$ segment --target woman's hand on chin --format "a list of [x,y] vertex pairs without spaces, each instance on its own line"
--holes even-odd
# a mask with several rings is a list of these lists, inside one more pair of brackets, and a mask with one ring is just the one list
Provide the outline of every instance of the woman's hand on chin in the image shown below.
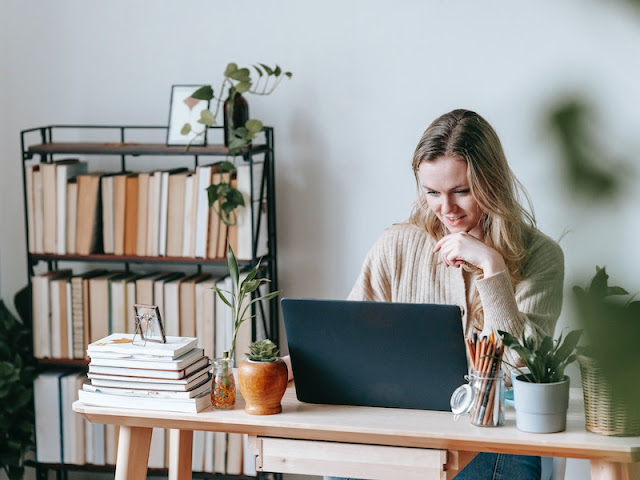
[[475,266],[481,269],[486,277],[493,275],[506,269],[506,265],[501,255],[494,249],[490,247],[470,234],[465,232],[450,233],[437,242],[433,252],[439,252],[443,263],[448,267],[452,266],[458,268],[465,262]]

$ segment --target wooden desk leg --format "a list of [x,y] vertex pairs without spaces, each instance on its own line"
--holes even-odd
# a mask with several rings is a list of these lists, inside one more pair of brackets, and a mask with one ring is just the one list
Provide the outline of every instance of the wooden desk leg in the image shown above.
[[192,457],[193,431],[185,430],[170,429],[169,434],[169,471],[168,480],[191,480],[192,476]]
[[640,463],[620,463],[591,460],[591,480],[640,480]]
[[115,480],[145,480],[147,472],[150,444],[151,440],[152,428],[120,426],[116,463]]

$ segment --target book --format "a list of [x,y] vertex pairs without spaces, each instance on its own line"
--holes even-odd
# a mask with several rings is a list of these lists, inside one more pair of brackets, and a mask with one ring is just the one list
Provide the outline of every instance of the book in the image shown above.
[[34,253],[44,253],[44,208],[43,197],[42,172],[38,166],[38,170],[34,168],[32,175],[33,175],[33,191],[34,225]]
[[164,283],[164,311],[162,314],[166,335],[176,336],[180,336],[180,301],[179,296],[180,284],[186,275],[182,274],[181,276],[172,278]]
[[67,287],[70,287],[70,275],[51,279],[49,284],[50,292],[51,318],[51,329],[50,333],[51,349],[51,358],[70,358],[68,338],[68,331],[70,323],[69,319],[71,312],[67,310]]
[[[216,293],[215,298],[215,342],[214,346],[215,358],[223,357],[223,352],[228,350],[231,345],[231,338],[233,333],[231,328],[232,322],[232,312],[228,305]],[[216,281],[216,286],[221,290],[230,292],[232,289],[232,281],[230,276],[226,275]],[[227,294],[227,299],[231,296]]]
[[[227,258],[227,246],[228,224],[221,220],[219,223],[218,234],[217,247],[216,258]],[[231,184],[231,174],[228,172],[223,172],[221,175],[221,182]]]
[[76,254],[77,211],[78,189],[77,181],[73,179],[66,184],[67,200],[66,231],[66,254]]
[[92,385],[88,384],[84,386],[84,390],[98,392],[108,394],[114,394],[139,398],[156,398],[179,399],[187,399],[192,398],[206,392],[210,392],[211,385],[208,377],[204,381],[190,390],[186,391],[169,391],[155,390],[114,387],[105,387]]
[[126,201],[126,186],[128,173],[122,173],[114,176],[113,179],[114,184],[113,213],[113,219],[114,255],[124,255],[125,223]]
[[133,355],[125,357],[116,357],[111,354],[92,354],[90,366],[100,366],[149,369],[164,370],[180,370],[192,364],[199,359],[203,357],[204,352],[202,348],[194,348],[179,357],[172,359],[160,357],[150,357],[146,355]]
[[201,466],[201,471],[209,473],[214,473],[214,450],[215,432],[204,432],[203,459],[203,463]]
[[214,432],[214,440],[213,445],[214,449],[213,462],[213,471],[216,473],[225,474],[226,472],[227,434],[223,432]]
[[149,184],[150,174],[147,172],[138,173],[138,195],[137,224],[138,226],[136,242],[136,256],[143,256],[147,255],[147,242],[148,220]]
[[114,278],[122,276],[124,272],[109,272],[89,278],[89,338],[92,343],[110,334],[110,281]]
[[[208,214],[209,218],[209,231],[208,235],[207,258],[217,258],[218,252],[217,248],[219,239],[219,232],[221,220],[219,213],[219,200],[216,199],[210,209]],[[220,183],[223,175],[219,172],[214,172],[212,176],[212,185],[216,185]]]
[[[245,210],[247,207],[237,207],[234,213],[236,217],[233,224],[227,226],[227,245],[232,247],[237,259],[238,245],[238,226],[237,217],[240,210]],[[235,177],[230,180],[230,187],[237,190],[237,180]]]
[[215,322],[215,291],[213,288],[218,278],[210,277],[196,284],[195,301],[196,335],[198,339],[198,345],[204,349],[204,354],[210,358],[214,359],[215,332],[214,328]]
[[226,475],[238,475],[242,474],[242,434],[234,433],[228,433],[227,436],[226,469]]
[[60,377],[61,404],[62,408],[61,412],[62,436],[60,440],[62,444],[63,460],[64,464],[70,464],[81,465],[85,463],[85,420],[74,412],[72,408],[72,404],[78,397],[78,392],[81,388],[86,378],[84,373],[72,373]]
[[78,190],[77,228],[76,235],[76,253],[80,255],[88,255],[102,250],[101,217],[102,213],[100,193],[100,173],[95,173],[91,174],[77,175]]
[[56,253],[56,241],[57,237],[56,232],[57,219],[56,204],[57,200],[56,189],[57,180],[56,175],[56,165],[53,163],[41,163],[42,187],[43,209],[43,227],[44,253]]
[[105,424],[105,463],[108,465],[116,465],[117,448],[119,432],[119,426],[111,424]]
[[52,352],[51,333],[52,329],[51,322],[51,307],[50,282],[57,278],[63,277],[65,278],[71,275],[71,270],[61,270],[46,272],[32,277],[32,310],[33,332],[33,350],[35,358],[48,358],[52,357]]
[[196,346],[197,338],[166,336],[166,343],[147,342],[145,346],[132,344],[133,334],[115,333],[88,345],[87,354],[90,356],[95,353],[138,354],[162,357],[167,357],[171,359],[177,358]]
[[128,302],[128,285],[138,276],[131,272],[125,272],[120,275],[110,278],[109,285],[109,298],[110,302],[109,317],[110,333],[124,332],[128,332],[129,328],[134,329],[128,325],[134,325],[134,313]]
[[161,189],[161,181],[162,171],[157,170],[150,174],[148,192],[147,230],[147,241],[146,256],[157,256],[159,251],[159,232]]
[[141,378],[94,374],[88,373],[87,375],[90,380],[92,385],[127,389],[142,389],[162,391],[178,391],[182,392],[191,390],[199,385],[204,381],[210,381],[211,375],[208,369],[207,370],[199,371],[185,378],[176,380],[168,379],[161,379]]
[[[71,303],[72,325],[72,342],[73,346],[72,353],[74,359],[81,359],[85,358],[85,353],[88,342],[88,306],[89,302],[88,291],[88,280],[92,277],[106,272],[100,269],[95,269],[85,273],[71,276]],[[85,326],[85,306],[86,308],[86,320],[87,322]],[[85,291],[85,281],[86,283],[86,294]]]
[[174,370],[161,370],[149,368],[114,367],[89,364],[89,373],[95,374],[150,378],[159,379],[181,379],[204,368],[208,368],[209,364],[209,358],[201,356],[198,360],[183,368]]
[[[267,236],[268,224],[266,199],[268,195],[266,188],[266,180],[264,176],[264,161],[255,161],[253,165],[253,174],[249,163],[243,163],[237,166],[236,174],[237,182],[237,189],[241,192],[246,206],[237,208],[237,222],[236,226],[237,246],[233,251],[239,260],[249,260],[253,258],[253,246],[256,245],[256,257],[260,257],[268,253]],[[261,190],[264,190],[262,198],[260,196]]]
[[25,168],[25,190],[27,214],[27,222],[28,236],[27,240],[28,244],[28,251],[31,253],[38,253],[35,248],[35,213],[34,190],[34,172],[37,171],[39,172],[40,166],[38,163],[33,165],[27,165]]
[[182,255],[183,247],[183,233],[185,229],[185,191],[186,183],[189,173],[185,171],[169,175],[168,180],[168,194],[166,248],[166,256],[178,257]]
[[137,398],[89,391],[83,389],[78,392],[80,401],[86,404],[105,407],[125,408],[160,411],[169,411],[189,413],[197,413],[211,407],[211,399],[209,391],[193,398],[187,399],[146,398],[144,402],[139,401]]
[[136,281],[136,299],[137,303],[151,305],[155,305],[154,292],[154,283],[160,279],[172,275],[172,272],[153,272],[153,273],[139,277]]
[[252,454],[249,445],[249,437],[246,433],[242,435],[243,439],[243,475],[248,476],[257,477],[256,460],[256,456]]
[[139,186],[139,178],[137,174],[133,174],[126,177],[125,212],[124,239],[124,255],[136,255],[138,243],[138,232],[140,225],[138,221],[139,196],[138,192]]
[[165,293],[165,287],[166,283],[184,276],[184,274],[180,272],[174,272],[158,278],[153,282],[153,304],[158,306],[165,329],[165,334],[167,334],[166,326],[167,326],[166,304]]
[[207,189],[211,183],[213,169],[213,165],[201,165],[196,168],[196,179],[195,183],[196,189],[196,208],[195,231],[195,241],[194,256],[201,258],[205,257],[207,245],[208,233],[208,215],[209,211],[208,194]]
[[185,181],[184,204],[184,215],[182,249],[182,256],[186,257],[193,256],[191,249],[192,242],[195,232],[195,215],[194,208],[195,202],[193,201],[194,195],[194,185],[195,173],[191,172],[188,175]]
[[153,428],[152,431],[151,441],[149,451],[148,468],[166,468],[166,463],[165,446],[168,441],[168,436],[166,430],[162,428]]
[[88,165],[86,161],[81,161],[77,159],[67,159],[54,162],[56,169],[56,232],[56,253],[61,255],[67,253],[67,231],[68,213],[72,213],[67,202],[67,184],[70,179],[74,178],[78,175],[87,172]]
[[179,286],[180,324],[180,335],[189,337],[196,336],[196,306],[195,289],[196,284],[208,278],[211,275],[207,273],[197,273],[183,279]]
[[43,463],[62,463],[61,443],[60,439],[61,421],[60,415],[61,405],[59,379],[65,373],[57,371],[41,372],[34,381],[34,399],[35,421],[36,445],[36,461]]
[[196,430],[197,431],[193,431],[192,456],[192,472],[203,472],[204,464],[205,436],[205,432]]
[[114,254],[115,252],[115,193],[115,182],[113,174],[101,176],[100,183],[101,205],[102,213],[103,252],[107,254]]

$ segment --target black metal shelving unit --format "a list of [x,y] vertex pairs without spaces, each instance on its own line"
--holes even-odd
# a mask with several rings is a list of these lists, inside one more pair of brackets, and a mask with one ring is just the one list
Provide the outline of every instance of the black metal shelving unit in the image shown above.
[[[166,137],[168,128],[164,126],[114,125],[52,125],[23,130],[21,136],[25,222],[25,238],[29,238],[27,211],[26,166],[34,163],[50,163],[64,155],[98,156],[111,162],[119,162],[113,171],[125,172],[134,158],[151,159],[160,157],[173,158],[190,158],[194,169],[204,161],[210,162],[216,158],[223,159],[229,156],[227,148],[223,144],[187,145],[167,145],[163,141]],[[250,165],[252,191],[249,208],[254,205],[254,199],[267,204],[267,214],[251,215],[251,229],[253,241],[253,254],[251,260],[239,261],[240,267],[249,269],[261,261],[264,276],[270,279],[269,288],[271,292],[278,289],[275,185],[274,133],[272,127],[264,127],[259,139],[250,147],[241,151],[237,156]],[[140,265],[184,265],[194,267],[199,273],[204,267],[227,271],[227,258],[161,257],[101,254],[79,255],[36,254],[27,251],[27,273],[30,284],[36,265],[45,261],[47,270],[58,269],[60,263],[83,263],[122,264],[127,271]],[[275,298],[268,301],[266,306],[260,302],[253,307],[261,309],[261,318],[269,321],[262,326],[267,336],[275,342],[279,343],[279,301]],[[37,464],[37,479],[46,479],[49,471],[56,472],[57,479],[66,479],[68,471],[112,471],[113,467],[82,466],[61,464]],[[73,359],[38,359],[39,369],[62,368],[75,369],[86,368],[88,361]],[[254,158],[258,155],[263,156],[264,166],[259,191],[253,191],[254,181]],[[260,259],[256,257],[258,233],[265,227],[267,231],[267,254]],[[194,472],[194,478],[218,478],[241,479],[249,477]],[[259,473],[260,479],[282,478],[278,475]],[[150,470],[149,474],[154,476],[166,474],[166,470]],[[210,127],[206,137],[212,136],[220,127]],[[252,335],[255,341],[257,328],[254,320]],[[160,140],[153,142],[147,141],[148,136]]]

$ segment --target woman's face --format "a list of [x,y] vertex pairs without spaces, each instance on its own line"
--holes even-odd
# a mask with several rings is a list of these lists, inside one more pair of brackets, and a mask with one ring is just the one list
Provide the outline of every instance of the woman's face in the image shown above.
[[419,167],[419,178],[423,194],[429,207],[446,227],[450,233],[466,232],[481,240],[483,235],[480,223],[483,212],[475,199],[472,195],[467,177],[467,162],[456,157],[444,156],[432,161],[423,161]]

